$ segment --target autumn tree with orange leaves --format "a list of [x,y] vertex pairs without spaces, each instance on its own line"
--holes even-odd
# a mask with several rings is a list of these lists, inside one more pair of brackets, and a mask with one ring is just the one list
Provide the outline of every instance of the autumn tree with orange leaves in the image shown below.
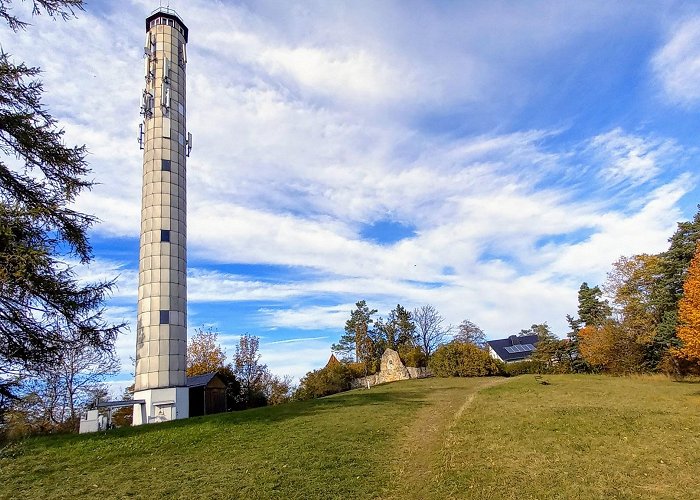
[[698,242],[694,256],[690,264],[683,287],[683,295],[679,302],[677,336],[682,342],[682,347],[677,350],[677,354],[680,357],[689,361],[700,362],[700,244]]
[[625,374],[643,371],[643,347],[634,336],[632,331],[616,321],[609,319],[599,326],[586,326],[578,332],[579,351],[584,360],[596,369],[615,374]]
[[219,344],[217,343],[218,333],[211,328],[206,329],[198,328],[190,341],[187,348],[187,364],[186,373],[188,377],[219,371],[225,367],[226,354]]

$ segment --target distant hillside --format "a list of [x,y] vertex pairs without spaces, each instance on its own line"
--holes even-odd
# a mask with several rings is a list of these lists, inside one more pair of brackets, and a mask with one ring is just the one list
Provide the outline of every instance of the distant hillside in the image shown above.
[[566,375],[546,377],[550,385],[540,385],[533,377],[411,380],[311,401],[91,435],[36,438],[3,449],[0,460],[0,498],[463,498],[698,498],[700,487],[700,384],[675,383],[661,377],[617,378]]

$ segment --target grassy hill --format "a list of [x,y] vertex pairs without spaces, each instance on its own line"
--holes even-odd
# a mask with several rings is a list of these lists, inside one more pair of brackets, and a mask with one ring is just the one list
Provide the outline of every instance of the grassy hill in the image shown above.
[[401,382],[312,401],[85,436],[66,436],[31,439],[0,451],[0,498],[517,498],[700,498],[700,385],[674,382],[659,377],[613,378],[594,376],[548,376],[551,385],[539,385],[531,375],[512,379],[431,379]]

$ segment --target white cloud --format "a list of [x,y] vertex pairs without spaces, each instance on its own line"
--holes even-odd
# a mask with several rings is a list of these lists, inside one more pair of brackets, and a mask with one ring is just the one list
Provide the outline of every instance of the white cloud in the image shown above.
[[354,309],[354,304],[341,304],[334,306],[315,306],[298,309],[274,309],[264,308],[257,310],[261,317],[262,324],[273,327],[296,328],[306,330],[341,329],[349,316],[349,312]]
[[45,93],[43,97],[47,107],[65,131],[65,142],[69,145],[87,144],[89,152],[87,158],[97,185],[78,199],[76,209],[96,215],[103,223],[97,231],[119,236],[135,234],[139,229],[140,190],[142,158],[136,142],[138,126],[139,87],[143,80],[141,58],[142,48],[136,37],[143,27],[142,23],[130,26],[125,17],[133,9],[125,2],[119,15],[109,18],[98,17],[90,11],[78,13],[78,18],[66,22],[56,21],[44,15],[32,18],[33,25],[27,31],[9,35],[6,28],[0,28],[9,44],[2,46],[17,60],[24,60],[28,65],[40,67]]
[[298,338],[288,339],[266,343],[266,345],[274,345],[281,344],[298,343],[319,340],[324,340],[329,337],[322,336],[320,337],[312,337]]
[[[299,374],[325,363],[332,338],[310,338],[302,347],[269,329],[341,330],[355,300],[365,299],[383,315],[399,301],[410,308],[432,302],[453,324],[470,317],[494,337],[546,320],[562,334],[565,314],[575,312],[576,291],[581,281],[598,281],[619,255],[662,250],[681,213],[681,198],[696,188],[697,178],[683,174],[682,156],[689,153],[672,128],[641,134],[632,130],[621,115],[606,117],[604,130],[566,129],[567,119],[542,99],[549,70],[581,64],[592,37],[609,36],[653,23],[657,12],[645,14],[608,2],[562,6],[558,1],[537,9],[489,2],[445,5],[362,2],[297,4],[264,1],[249,5],[195,0],[176,6],[190,29],[188,73],[188,126],[196,143],[188,164],[189,298],[194,317],[217,323],[217,318],[205,317],[207,306],[248,301],[264,302],[253,318],[265,334],[265,358],[275,372]],[[136,140],[142,73],[143,18],[153,6],[146,0],[119,3],[109,15],[91,10],[69,23],[39,21],[27,34],[11,35],[11,54],[43,67],[47,104],[66,129],[67,143],[87,143],[98,187],[82,196],[77,207],[105,221],[94,230],[103,237],[138,237],[142,163]],[[697,102],[699,20],[683,22],[654,58],[653,67],[670,99],[686,105]],[[135,317],[137,270],[100,257],[79,275],[86,281],[120,276],[110,312],[114,318]],[[361,238],[363,225],[388,218],[415,229],[415,235],[394,244],[379,245]],[[284,265],[296,279],[262,278],[225,272],[221,264]],[[134,350],[133,332],[119,339],[118,350],[127,363]],[[240,333],[221,323],[229,350]]]
[[295,383],[309,371],[323,367],[327,362],[330,356],[330,348],[332,341],[326,341],[320,340],[312,340],[299,344],[261,344],[260,350],[262,363],[267,364],[273,373],[280,376],[288,375],[293,377]]
[[300,295],[299,289],[293,285],[280,283],[269,283],[246,279],[240,276],[213,271],[190,268],[188,274],[188,301],[193,302],[209,302],[255,300],[281,300]]
[[326,48],[308,47],[296,47],[294,48],[270,48],[260,55],[261,62],[274,76],[281,77],[290,76],[301,85],[323,95],[337,95],[357,101],[369,99],[374,100],[391,100],[399,98],[410,92],[410,75],[405,75],[388,66],[366,50],[359,48],[350,48],[331,50]]
[[614,183],[629,182],[634,186],[648,181],[656,177],[669,160],[673,160],[680,149],[672,139],[661,139],[645,138],[627,134],[619,128],[610,131],[595,137],[590,141],[590,146],[601,158],[604,165],[599,174],[606,183]]
[[667,246],[667,239],[673,232],[676,222],[682,217],[676,203],[688,192],[688,187],[692,182],[690,176],[682,176],[673,182],[659,188],[646,198],[642,207],[637,211],[626,214],[619,212],[595,213],[590,215],[588,223],[595,228],[590,237],[581,242],[555,246],[542,250],[542,272],[551,275],[592,276],[601,281],[604,275],[610,268],[611,263],[623,255],[630,255],[640,253],[653,253],[663,251]]
[[83,283],[109,282],[115,279],[115,285],[110,296],[115,299],[126,299],[135,301],[137,297],[138,275],[138,270],[128,267],[123,263],[99,258],[95,258],[87,265],[82,265],[77,262],[70,262],[75,272],[78,279]]
[[700,98],[700,51],[700,18],[696,17],[687,20],[675,26],[665,44],[657,51],[652,60],[652,67],[668,99],[673,103],[688,106],[696,104]]

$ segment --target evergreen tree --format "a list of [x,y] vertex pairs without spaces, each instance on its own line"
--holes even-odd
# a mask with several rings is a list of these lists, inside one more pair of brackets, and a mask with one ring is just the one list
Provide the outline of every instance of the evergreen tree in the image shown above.
[[581,320],[587,326],[599,326],[611,315],[611,309],[606,300],[601,300],[602,292],[598,286],[592,288],[584,281],[580,287],[578,294],[578,313]]
[[570,338],[578,333],[582,327],[583,323],[582,319],[576,319],[572,316],[567,314],[566,316],[566,320],[569,325],[571,329],[571,333],[568,335]]
[[660,255],[661,259],[661,272],[655,288],[653,299],[656,305],[660,320],[653,343],[656,352],[662,353],[678,347],[680,343],[676,335],[678,314],[678,303],[683,294],[683,287],[690,263],[693,257],[697,243],[700,241],[700,205],[698,205],[698,211],[691,221],[681,222],[673,236],[669,239],[670,245],[668,250]]
[[[11,60],[9,55],[0,50],[0,203],[0,374],[0,395],[9,396],[13,373],[51,363],[61,358],[63,351],[83,345],[98,349],[110,350],[122,325],[109,325],[102,316],[102,304],[114,282],[84,284],[77,281],[74,268],[66,262],[73,258],[83,264],[89,262],[92,256],[86,232],[96,218],[76,211],[69,207],[81,191],[91,187],[85,147],[66,147],[63,142],[63,132],[41,102],[42,84],[35,79],[39,70]],[[44,11],[53,17],[67,18],[77,9],[82,9],[82,2],[77,0],[34,0],[34,15]],[[0,15],[15,32],[28,24],[10,13],[10,1],[0,0]]]
[[580,347],[579,343],[580,339],[579,335],[583,326],[583,322],[581,319],[577,319],[570,315],[566,315],[566,319],[571,331],[567,333],[568,341],[563,347],[566,357],[568,358],[569,370],[576,373],[587,372],[591,372],[591,367],[583,358],[580,353]]
[[662,260],[662,274],[659,281],[662,289],[657,298],[661,303],[661,307],[665,310],[676,310],[678,302],[683,295],[685,278],[691,261],[695,253],[697,244],[700,239],[700,205],[698,205],[698,211],[691,221],[681,222],[673,236],[669,239],[670,245],[668,250],[661,254]]
[[386,322],[380,318],[375,325],[375,332],[377,336],[377,341],[382,344],[382,350],[388,348],[398,350],[402,347],[410,347],[414,346],[417,339],[416,334],[416,325],[414,324],[412,314],[398,303],[396,307],[390,312]]
[[340,355],[344,359],[352,358],[353,353],[355,362],[361,362],[365,363],[369,362],[373,351],[373,344],[370,334],[370,326],[373,322],[372,315],[376,314],[377,310],[368,308],[365,300],[361,300],[356,303],[356,309],[351,312],[351,317],[346,322],[344,333],[341,337],[338,343],[332,346],[332,350]]
[[541,324],[532,324],[530,328],[526,329],[521,329],[517,336],[521,336],[519,337],[525,336],[536,335],[540,338],[546,338],[554,335],[546,322],[545,322]]
[[538,341],[530,359],[541,367],[541,371],[548,372],[552,372],[558,369],[563,372],[569,370],[568,359],[566,348],[568,341],[561,341],[551,330],[546,322],[541,324],[533,324],[528,331],[538,336]]

